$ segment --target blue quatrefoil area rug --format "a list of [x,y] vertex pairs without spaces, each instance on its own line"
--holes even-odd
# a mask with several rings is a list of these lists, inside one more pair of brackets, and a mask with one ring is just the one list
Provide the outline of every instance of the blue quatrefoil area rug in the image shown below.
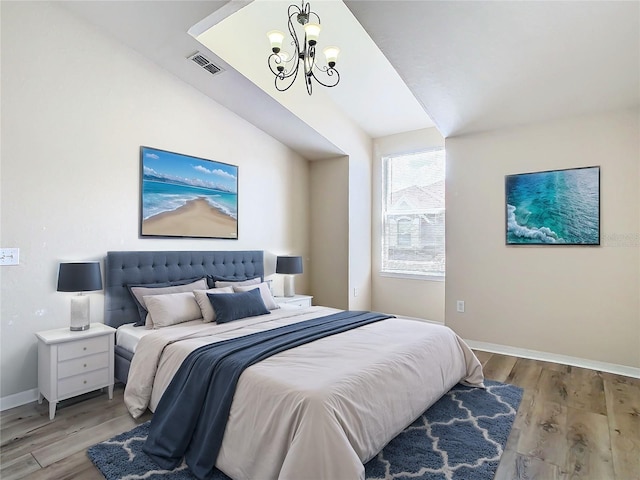
[[[374,458],[365,465],[366,480],[489,480],[493,479],[510,432],[522,397],[522,388],[493,381],[485,381],[486,389],[473,388],[460,385],[454,387],[395,438]],[[141,451],[147,436],[149,426],[148,421],[129,431],[89,448],[88,455],[107,480],[142,479],[195,480],[184,463],[173,471],[160,470],[155,463]],[[217,472],[213,480],[231,480],[221,472]]]

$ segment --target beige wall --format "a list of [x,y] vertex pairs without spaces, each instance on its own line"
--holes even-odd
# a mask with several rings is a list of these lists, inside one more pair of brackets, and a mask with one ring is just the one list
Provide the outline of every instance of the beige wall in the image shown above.
[[[1,396],[30,400],[37,383],[35,331],[68,326],[69,295],[55,292],[58,261],[102,259],[108,250],[220,250],[265,249],[267,256],[267,273],[274,273],[276,254],[295,253],[309,258],[309,166],[305,159],[171,75],[53,4],[28,2],[1,2],[2,39],[1,218],[1,246],[20,247],[20,266],[0,267],[1,299]],[[239,165],[239,240],[174,239],[138,239],[139,177],[139,145],[146,145]],[[92,322],[102,321],[103,294],[91,294]],[[307,292],[310,270],[295,279],[298,292]]]
[[445,281],[385,276],[380,275],[381,265],[381,217],[382,195],[382,157],[393,154],[401,154],[445,146],[445,140],[435,128],[431,128],[374,139],[373,191],[372,260],[372,309],[376,311],[389,312],[444,323],[445,315]]
[[349,260],[348,256],[349,220],[348,200],[349,182],[349,157],[339,157],[334,159],[310,162],[310,246],[312,271],[310,279],[314,305],[323,305],[345,309],[349,309]]
[[[534,126],[447,139],[446,235],[447,239],[446,324],[467,339],[634,367],[640,367],[640,254],[639,123],[637,110],[616,112],[552,122]],[[504,175],[508,174],[594,165],[601,165],[601,247],[505,247]],[[455,300],[466,301],[466,313],[456,313]]]

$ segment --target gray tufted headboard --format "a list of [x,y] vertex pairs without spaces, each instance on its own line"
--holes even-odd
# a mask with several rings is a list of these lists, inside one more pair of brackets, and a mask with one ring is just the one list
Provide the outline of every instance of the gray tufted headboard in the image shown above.
[[263,251],[115,251],[107,253],[105,260],[105,324],[115,327],[138,320],[138,311],[127,287],[128,284],[141,284],[158,283],[214,275],[233,278],[240,278],[260,276],[264,279]]

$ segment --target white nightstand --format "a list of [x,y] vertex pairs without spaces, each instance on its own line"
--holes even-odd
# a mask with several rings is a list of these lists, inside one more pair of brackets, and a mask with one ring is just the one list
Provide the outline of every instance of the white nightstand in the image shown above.
[[280,305],[281,304],[285,304],[293,306],[306,307],[310,307],[312,304],[312,300],[313,296],[303,295],[295,295],[291,297],[280,297],[278,296],[274,297],[275,302]]
[[39,391],[38,402],[42,403],[43,396],[49,401],[49,416],[52,421],[55,415],[56,406],[59,401],[102,388],[108,387],[109,400],[113,398],[114,375],[114,345],[115,329],[99,323],[93,323],[89,329],[84,331],[70,331],[69,327],[59,329],[37,332],[38,344],[38,387]]

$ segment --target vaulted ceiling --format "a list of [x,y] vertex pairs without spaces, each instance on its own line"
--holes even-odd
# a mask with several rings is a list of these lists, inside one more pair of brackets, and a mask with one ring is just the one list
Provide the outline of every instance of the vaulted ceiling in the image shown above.
[[[339,45],[342,49],[338,66],[343,80],[334,89],[314,89],[314,94],[299,101],[332,102],[372,137],[376,137],[435,125],[445,137],[584,114],[640,106],[640,1],[549,1],[532,2],[456,1],[312,0],[311,7],[321,16],[323,28],[320,41]],[[186,1],[122,1],[60,2],[66,8],[95,25],[308,158],[317,159],[341,154],[339,148],[281,105],[276,92],[267,67],[268,42],[264,33],[274,28],[285,30],[287,2],[278,0]],[[186,58],[197,50],[204,53],[225,70],[214,77]],[[195,36],[210,36],[204,46]],[[302,81],[293,87],[304,90]]]

